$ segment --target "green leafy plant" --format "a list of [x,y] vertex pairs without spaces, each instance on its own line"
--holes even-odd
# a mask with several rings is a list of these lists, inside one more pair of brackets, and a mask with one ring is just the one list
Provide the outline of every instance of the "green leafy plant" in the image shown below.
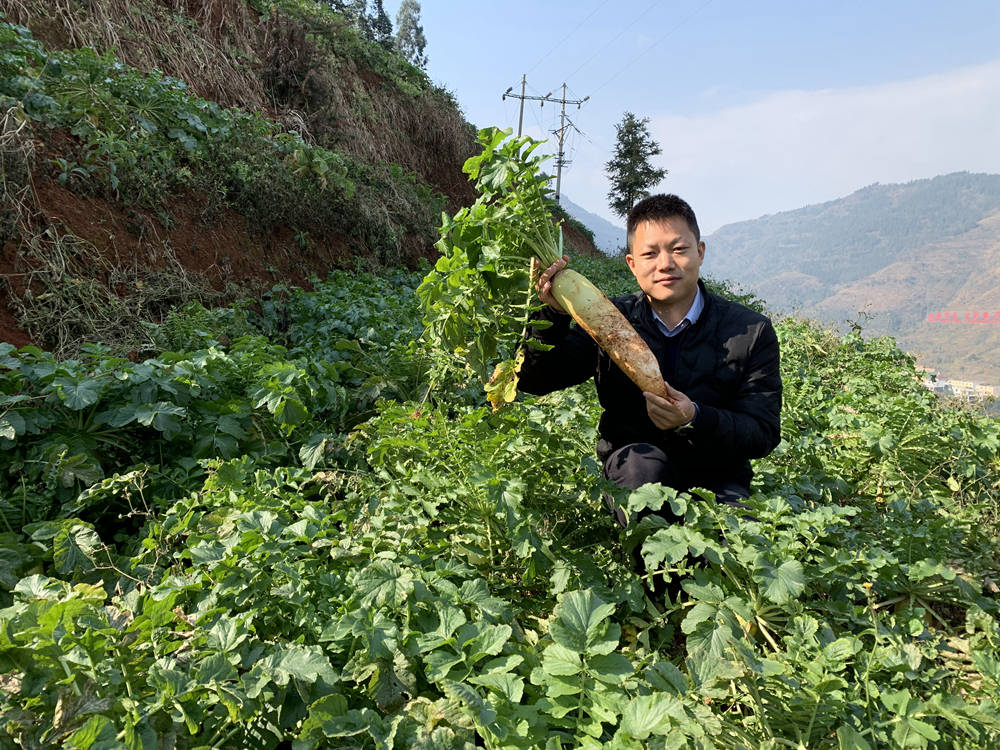
[[[836,335],[794,318],[777,321],[785,386],[782,446],[758,464],[753,495],[742,509],[716,505],[708,494],[647,486],[631,492],[609,486],[592,451],[600,408],[589,385],[490,410],[477,381],[456,373],[428,394],[417,274],[396,271],[382,275],[336,273],[310,291],[284,287],[240,308],[210,311],[195,305],[174,312],[157,334],[164,351],[137,364],[91,346],[77,360],[59,360],[36,349],[0,348],[0,487],[6,525],[0,534],[0,742],[13,747],[254,747],[733,748],[995,747],[1000,739],[1000,618],[995,531],[1000,441],[996,419],[950,408],[922,390],[909,359],[888,340]],[[671,525],[654,513],[620,529],[604,505],[606,494],[631,515],[668,508],[685,523]],[[610,258],[600,271],[610,287],[628,284],[628,271]],[[644,579],[632,568],[632,549],[645,559]],[[652,593],[662,578],[676,594],[668,599]]]

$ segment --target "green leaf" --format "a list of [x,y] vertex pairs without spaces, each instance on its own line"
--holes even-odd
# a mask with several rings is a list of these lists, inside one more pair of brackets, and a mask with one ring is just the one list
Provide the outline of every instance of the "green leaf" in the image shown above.
[[689,611],[682,622],[681,627],[682,632],[686,634],[692,634],[699,624],[714,617],[718,610],[718,606],[705,602],[698,601]]
[[805,580],[803,568],[800,562],[793,559],[787,560],[776,568],[762,555],[755,562],[757,568],[754,577],[760,586],[763,594],[776,604],[784,604],[799,596],[805,590]]
[[554,611],[555,619],[550,625],[550,635],[555,642],[572,651],[579,653],[585,653],[596,643],[604,637],[607,627],[603,623],[615,610],[615,605],[604,602],[590,589],[581,591],[574,591],[563,595]]
[[688,680],[680,670],[673,663],[666,661],[658,661],[646,670],[645,677],[651,686],[658,691],[670,693],[679,696],[686,694],[689,688]]
[[620,729],[635,739],[644,740],[653,734],[662,736],[667,735],[675,725],[674,718],[680,723],[686,720],[683,706],[677,698],[668,694],[656,693],[651,695],[638,696],[629,701],[623,712]]
[[12,370],[18,369],[20,365],[20,360],[16,357],[11,355],[12,353],[16,354],[17,350],[13,345],[5,342],[0,342],[0,367]]
[[823,647],[823,654],[826,659],[833,663],[844,662],[850,658],[862,648],[861,641],[852,636],[850,637],[841,637]]
[[501,695],[512,703],[516,704],[520,702],[524,692],[524,682],[522,678],[516,675],[508,673],[474,675],[468,678],[469,682],[486,687]]
[[225,559],[229,551],[226,545],[216,538],[204,539],[189,547],[187,553],[194,565],[212,567],[212,564],[219,562]]
[[743,637],[743,631],[733,611],[727,605],[716,606],[699,603],[696,608],[703,606],[714,608],[712,616],[700,621],[694,626],[686,619],[682,623],[682,631],[689,633],[686,644],[689,656],[704,660],[722,660],[730,645]]
[[299,451],[299,458],[305,468],[311,470],[323,460],[331,436],[326,433],[314,433],[302,446]]
[[587,664],[593,677],[598,680],[613,685],[618,685],[634,673],[634,667],[627,657],[619,653],[611,653],[588,657]]
[[570,676],[579,674],[583,666],[581,657],[579,653],[554,642],[544,649],[542,663],[542,669],[547,675],[562,676]]
[[431,652],[424,657],[425,667],[425,673],[428,680],[432,682],[439,682],[447,677],[453,667],[463,662],[463,655],[447,648],[443,648]]
[[168,130],[167,134],[169,138],[177,140],[182,143],[186,150],[193,151],[197,148],[197,142],[193,137],[183,130],[179,128],[172,128]]
[[93,715],[84,724],[65,740],[63,747],[72,748],[80,750],[124,750],[125,746],[116,740],[117,731],[111,719],[102,715]]
[[[361,709],[351,709],[342,714],[326,718],[321,724],[323,736],[328,738],[349,737],[378,731],[382,723],[377,713],[367,708]],[[339,742],[337,746],[342,746]]]
[[880,699],[883,704],[889,709],[897,714],[905,715],[909,713],[908,707],[913,697],[907,689],[902,689],[897,691],[886,691],[881,694]]
[[433,634],[441,639],[448,639],[463,625],[468,621],[462,609],[446,604],[442,604],[438,609],[438,615],[439,623]]
[[[142,425],[151,427],[170,436],[180,432],[180,426],[179,417],[185,416],[187,412],[185,408],[164,401],[135,405],[132,417]],[[122,418],[128,418],[123,414]]]
[[436,728],[429,732],[425,729],[421,728],[417,734],[415,742],[411,746],[413,750],[471,750],[469,743],[460,742],[454,730],[448,727],[441,726]]
[[95,558],[98,552],[103,546],[96,532],[91,525],[74,520],[66,523],[53,540],[53,561],[58,572],[65,575],[75,572],[89,572],[95,568]]
[[225,655],[218,653],[210,655],[199,663],[194,670],[194,678],[196,682],[205,685],[235,680],[237,676],[236,670]]
[[393,662],[387,659],[379,660],[376,671],[369,685],[369,689],[379,710],[384,713],[392,713],[400,709],[406,701],[407,687],[400,679],[396,672]]
[[206,646],[224,653],[233,653],[237,647],[249,637],[249,633],[244,623],[239,620],[225,616],[223,616],[208,630]]
[[341,694],[335,693],[323,697],[313,703],[309,708],[309,723],[319,722],[338,717],[343,716],[347,713],[349,706],[347,699]]
[[688,543],[683,530],[680,526],[657,530],[645,540],[642,546],[643,559],[648,570],[658,570],[663,562],[672,565],[684,559],[688,554]]
[[55,379],[51,384],[57,389],[57,393],[61,401],[72,410],[81,410],[96,403],[100,399],[101,383],[94,379],[88,379],[77,381],[64,377]]
[[907,577],[912,581],[921,581],[934,576],[940,576],[946,580],[954,580],[955,574],[952,569],[936,560],[932,559],[922,559],[912,564],[907,571]]
[[477,635],[463,646],[463,650],[468,654],[468,660],[470,664],[486,656],[494,656],[500,653],[510,638],[512,631],[511,626],[504,624],[486,624],[476,626],[479,631]]
[[6,438],[13,441],[18,435],[24,434],[26,425],[24,419],[17,411],[10,410],[0,415],[0,438]]
[[32,552],[28,546],[20,543],[16,535],[6,533],[0,535],[0,584],[0,588],[10,590],[15,586],[26,568],[30,568],[34,562]]
[[136,113],[133,113],[138,123],[147,133],[154,134],[158,131],[158,126],[148,119]]
[[320,647],[289,643],[284,643],[276,646],[274,651],[256,664],[251,672],[248,684],[247,695],[251,698],[257,698],[269,681],[280,686],[286,685],[293,678],[302,682],[309,684],[321,679],[331,685],[337,682],[339,678],[326,655]]
[[627,500],[626,507],[630,513],[636,513],[647,509],[654,512],[660,511],[664,504],[676,498],[677,493],[674,489],[658,483],[648,483],[631,492]]
[[927,741],[936,742],[941,739],[940,733],[931,725],[919,719],[909,716],[904,718],[894,727],[893,738],[900,747],[927,747]]
[[160,660],[149,667],[147,677],[150,686],[165,697],[174,697],[183,695],[193,688],[194,682],[187,674],[177,669],[172,668],[169,664],[177,665],[175,660]]
[[85,488],[101,481],[104,477],[103,469],[96,457],[87,453],[81,452],[71,455],[65,455],[59,458],[55,467],[56,475],[61,486],[67,488],[71,488],[78,482]]
[[481,697],[475,689],[464,683],[445,681],[442,686],[445,693],[449,698],[460,701],[474,712],[479,723],[485,725],[491,725],[496,720],[496,713],[490,704]]
[[878,441],[878,454],[884,456],[890,453],[897,445],[895,439],[890,435],[881,435]]
[[837,729],[838,750],[872,750],[872,745],[858,732],[848,725],[844,725]]
[[34,574],[20,580],[15,586],[14,591],[27,599],[38,599],[51,600],[56,599],[68,589],[68,585],[61,581],[38,574]]
[[364,606],[385,607],[400,607],[413,590],[414,584],[412,571],[403,569],[392,561],[379,559],[359,572],[354,582],[360,603]]
[[306,422],[309,417],[309,412],[299,399],[289,398],[283,398],[274,410],[274,415],[279,424],[286,426],[294,426]]
[[699,583],[695,581],[685,580],[682,585],[685,592],[693,599],[716,604],[722,602],[725,597],[723,590],[718,585],[711,583]]

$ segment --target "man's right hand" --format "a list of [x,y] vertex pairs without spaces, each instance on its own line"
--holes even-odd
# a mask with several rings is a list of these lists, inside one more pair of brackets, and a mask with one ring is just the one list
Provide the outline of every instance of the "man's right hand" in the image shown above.
[[536,282],[540,300],[557,311],[564,314],[567,312],[564,309],[552,295],[552,279],[557,273],[568,266],[569,261],[569,257],[565,255],[539,274],[539,262],[536,257],[532,261],[532,274],[537,277]]

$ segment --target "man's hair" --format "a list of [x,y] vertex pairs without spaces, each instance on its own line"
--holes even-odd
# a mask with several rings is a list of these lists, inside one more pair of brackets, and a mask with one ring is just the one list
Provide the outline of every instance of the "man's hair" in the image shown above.
[[659,222],[676,217],[683,218],[694,235],[696,241],[700,242],[700,231],[694,211],[686,201],[673,194],[656,194],[639,201],[630,211],[627,218],[627,245],[630,253],[632,249],[632,244],[636,228],[641,223],[647,221]]

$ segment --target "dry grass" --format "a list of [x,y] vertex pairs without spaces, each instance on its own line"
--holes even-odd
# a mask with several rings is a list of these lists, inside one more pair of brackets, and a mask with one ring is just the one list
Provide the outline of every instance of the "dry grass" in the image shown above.
[[0,278],[0,285],[18,322],[34,340],[43,343],[59,357],[74,356],[85,341],[102,341],[122,353],[152,349],[154,342],[144,322],[159,320],[174,306],[193,300],[209,303],[234,295],[232,289],[216,293],[204,277],[187,272],[177,261],[170,246],[156,239],[157,255],[165,260],[165,268],[151,269],[140,264],[139,259],[109,259],[88,242],[58,229],[41,214],[31,176],[36,159],[31,125],[19,106],[5,111],[0,118],[0,248],[9,243],[17,248],[11,273]]
[[112,49],[125,64],[144,70],[157,69],[186,81],[194,93],[225,105],[266,112],[311,142],[338,149],[364,163],[397,163],[450,195],[466,197],[461,165],[475,150],[474,137],[457,107],[433,91],[408,95],[361,66],[351,54],[353,31],[334,17],[276,13],[262,22],[247,2],[237,0],[0,0],[11,19],[29,26],[44,43],[64,47],[90,46],[102,51]]
[[258,19],[248,4],[239,0],[83,0],[2,0],[9,18],[30,28],[36,36],[48,45],[69,48],[92,47],[100,51],[111,50],[127,65],[146,71],[156,68],[169,75],[185,80],[196,94],[228,106],[260,108],[268,102],[262,83],[254,71],[255,60],[247,60],[244,50],[256,49],[261,31]]
[[214,291],[203,277],[187,272],[166,247],[168,266],[164,269],[142,268],[136,263],[109,262],[93,245],[71,234],[63,234],[52,225],[26,239],[18,256],[19,269],[28,278],[28,286],[22,296],[15,298],[14,307],[19,322],[33,339],[43,342],[58,357],[75,356],[85,341],[101,341],[120,353],[152,351],[156,346],[147,323],[162,319],[172,307],[194,300],[207,304],[222,300],[227,294]]
[[[475,150],[474,134],[448,96],[402,79],[395,83],[366,68],[370,56],[351,28],[336,16],[288,10],[260,20],[246,0],[1,0],[13,20],[26,24],[43,43],[56,47],[93,47],[100,51],[111,50],[126,64],[144,70],[155,68],[186,81],[194,93],[222,104],[263,112],[312,143],[338,150],[357,163],[370,165],[371,185],[360,185],[342,232],[357,241],[357,253],[373,252],[375,263],[396,262],[430,253],[438,208],[426,205],[428,192],[392,175],[388,165],[396,164],[449,197],[449,211],[469,201],[469,186],[460,167]],[[375,64],[387,77],[397,75],[391,64],[384,67],[375,54]]]
[[36,205],[31,180],[31,168],[34,163],[35,152],[30,124],[19,105],[3,112],[0,121],[0,247],[20,234],[32,210]]
[[344,52],[350,47],[350,32],[329,19],[275,16],[265,23],[261,73],[267,87],[273,97],[272,106],[278,113],[300,112],[308,130],[319,144],[347,153],[361,163],[373,164],[398,164],[462,202],[469,198],[466,178],[460,170],[464,161],[476,151],[475,135],[454,103],[434,90],[406,93],[370,70],[364,69],[357,59]]

